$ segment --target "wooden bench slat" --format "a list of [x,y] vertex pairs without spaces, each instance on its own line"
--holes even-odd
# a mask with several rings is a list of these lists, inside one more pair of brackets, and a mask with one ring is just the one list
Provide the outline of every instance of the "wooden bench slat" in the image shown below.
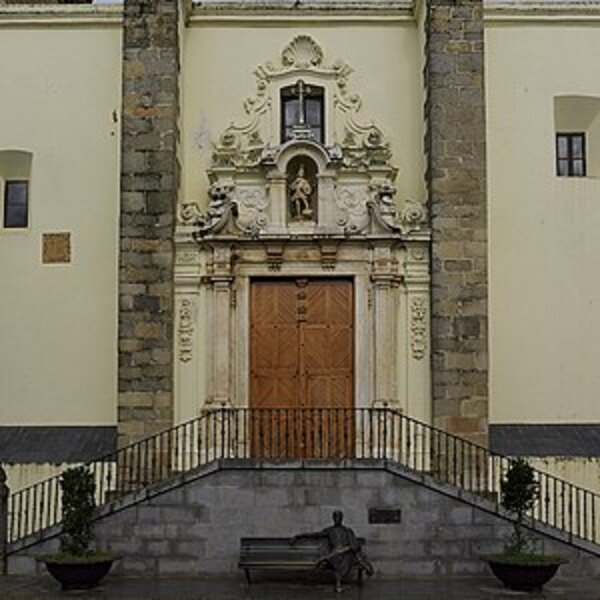
[[[292,545],[293,538],[240,538],[240,558],[238,566],[244,569],[249,583],[250,583],[249,569],[262,569],[311,570],[317,567],[322,556],[327,550],[327,546],[323,539],[299,539]],[[357,538],[361,547],[365,546],[365,538]],[[360,580],[363,570],[358,566]]]

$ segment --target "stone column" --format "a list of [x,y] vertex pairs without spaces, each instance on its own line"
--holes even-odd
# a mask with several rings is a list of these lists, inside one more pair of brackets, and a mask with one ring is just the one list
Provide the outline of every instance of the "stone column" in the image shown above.
[[179,69],[178,0],[126,0],[123,35],[123,78],[119,288],[119,378],[118,421],[121,445],[170,426],[173,418],[173,337],[174,305],[173,298],[174,226],[179,174],[177,154],[178,130]]
[[6,483],[7,476],[4,470],[0,465],[0,575],[5,575],[7,568],[6,554],[8,538],[8,501],[9,489]]
[[486,190],[484,57],[483,0],[428,0],[426,23],[426,60],[425,71],[427,132],[425,143],[428,162],[427,178],[432,228],[432,326],[433,412],[435,425],[482,443],[487,443],[488,387],[488,308]]

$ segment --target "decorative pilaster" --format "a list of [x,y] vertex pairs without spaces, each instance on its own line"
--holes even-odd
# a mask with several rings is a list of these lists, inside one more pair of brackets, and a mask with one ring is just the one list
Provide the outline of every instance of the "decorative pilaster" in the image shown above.
[[231,272],[231,250],[226,247],[215,247],[214,252],[214,274],[211,278],[213,289],[213,345],[214,350],[212,356],[212,387],[214,394],[208,401],[215,407],[230,406],[232,398],[230,393],[232,376],[231,369],[233,355],[231,328],[233,297],[232,286],[233,278]]
[[189,420],[197,416],[202,395],[200,384],[205,381],[205,374],[198,366],[204,364],[204,357],[200,355],[198,340],[203,335],[204,322],[198,318],[200,306],[204,304],[205,290],[202,284],[200,257],[197,246],[190,237],[188,232],[182,231],[176,239],[177,243],[175,285],[176,324],[175,331],[175,376],[174,389],[175,393],[174,404],[174,422],[179,423]]
[[373,272],[371,276],[374,314],[374,347],[375,351],[374,362],[374,406],[394,406],[397,401],[397,390],[395,389],[396,371],[394,359],[395,353],[397,322],[396,324],[398,276],[393,259],[391,245],[387,244],[373,248]]
[[431,304],[430,293],[429,256],[426,242],[417,244],[407,244],[404,274],[406,324],[407,322],[406,349],[404,354],[406,362],[406,394],[407,412],[410,416],[428,423],[431,423],[431,394],[430,327],[430,308]]
[[486,190],[483,4],[481,0],[429,0],[426,24],[426,65],[425,69],[427,134],[425,142],[428,161],[428,185],[432,233],[432,326],[433,418],[437,426],[482,443],[487,442],[488,388],[488,308]]
[[270,219],[269,232],[274,233],[285,233],[287,220],[287,211],[286,192],[287,181],[285,173],[273,172],[268,174],[267,179],[267,192],[269,201]]
[[174,333],[173,262],[174,211],[177,201],[179,167],[177,158],[179,77],[178,0],[126,0],[123,35],[123,82],[119,293],[119,337],[118,420],[120,443],[124,444],[170,426],[173,421],[173,341]]

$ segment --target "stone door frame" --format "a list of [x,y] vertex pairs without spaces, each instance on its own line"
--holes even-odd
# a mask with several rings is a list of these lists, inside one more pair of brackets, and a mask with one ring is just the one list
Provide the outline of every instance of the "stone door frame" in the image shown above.
[[354,399],[356,407],[392,406],[426,422],[431,420],[429,340],[429,280],[428,241],[403,241],[396,236],[376,236],[371,239],[328,239],[325,244],[314,238],[262,239],[210,238],[200,245],[182,241],[178,245],[175,284],[177,314],[175,352],[178,358],[175,373],[175,407],[176,423],[196,417],[202,410],[226,406],[247,407],[249,402],[250,286],[253,278],[288,278],[292,277],[352,279],[354,290]]

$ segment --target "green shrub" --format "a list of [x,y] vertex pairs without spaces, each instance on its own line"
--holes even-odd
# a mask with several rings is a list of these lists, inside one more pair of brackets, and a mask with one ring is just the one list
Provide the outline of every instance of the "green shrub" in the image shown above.
[[501,483],[501,502],[504,509],[515,514],[515,521],[513,525],[513,533],[509,543],[505,548],[505,554],[518,555],[531,554],[533,550],[532,545],[532,538],[528,533],[524,525],[527,518],[527,513],[533,509],[539,496],[539,485],[535,479],[534,470],[526,460],[520,458],[511,461],[505,476]]
[[93,474],[84,466],[66,470],[61,477],[60,484],[62,492],[63,523],[60,544],[61,553],[78,557],[82,557],[90,553],[89,546],[94,537],[93,530],[93,520],[96,508],[95,497],[95,483]]

